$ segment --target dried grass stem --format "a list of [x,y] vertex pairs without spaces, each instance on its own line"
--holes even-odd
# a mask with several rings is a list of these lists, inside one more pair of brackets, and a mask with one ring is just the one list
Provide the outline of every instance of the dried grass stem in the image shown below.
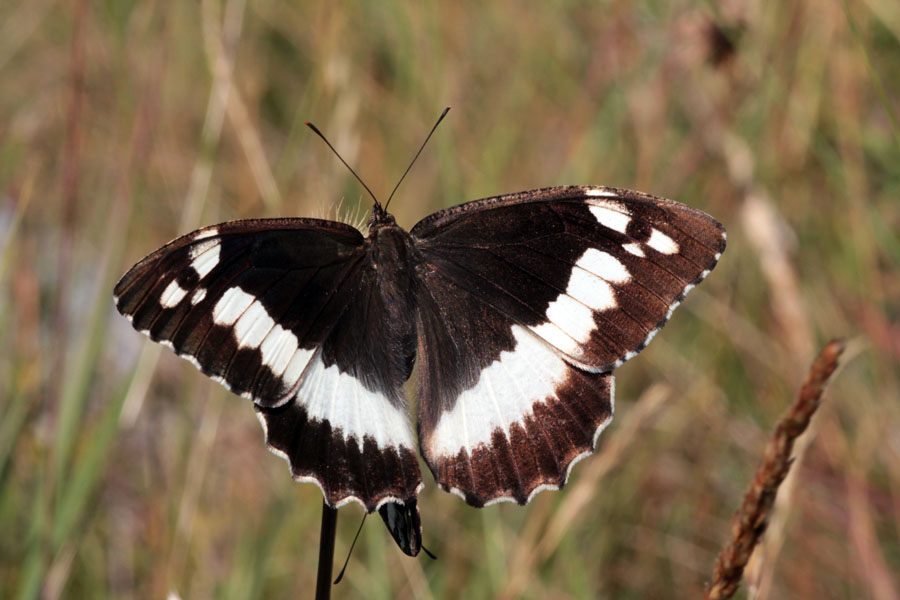
[[809,371],[795,403],[788,412],[779,422],[766,448],[765,455],[757,470],[754,480],[732,522],[732,541],[718,556],[715,566],[714,578],[705,595],[705,599],[712,600],[732,597],[738,587],[748,560],[766,528],[778,489],[785,478],[792,462],[791,454],[795,440],[806,430],[813,415],[819,406],[827,382],[838,366],[839,359],[846,347],[843,341],[836,340],[829,343],[821,352]]

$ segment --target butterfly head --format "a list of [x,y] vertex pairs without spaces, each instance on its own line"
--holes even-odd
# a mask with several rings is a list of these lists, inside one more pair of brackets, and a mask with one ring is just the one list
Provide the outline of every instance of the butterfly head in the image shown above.
[[372,213],[369,218],[367,223],[369,231],[379,228],[396,226],[396,221],[394,217],[386,211],[382,205],[376,201],[373,207]]

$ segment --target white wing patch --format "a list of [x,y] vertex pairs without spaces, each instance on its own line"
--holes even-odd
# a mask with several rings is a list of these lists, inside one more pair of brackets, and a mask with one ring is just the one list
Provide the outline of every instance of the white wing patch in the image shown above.
[[187,290],[180,287],[176,280],[172,280],[163,292],[159,301],[161,306],[166,309],[175,307],[180,303],[187,294]]
[[629,213],[625,207],[618,203],[605,201],[593,201],[589,203],[589,210],[598,222],[605,227],[624,234],[631,220]]
[[[303,375],[311,358],[315,354],[315,349],[298,349],[291,357],[282,375],[282,381],[285,386],[289,388],[294,388]],[[270,365],[274,372],[276,368]]]
[[[579,345],[588,341],[595,326],[592,310],[568,294],[560,294],[555,301],[550,303],[546,311],[547,323],[531,328],[533,332],[542,337],[552,339],[551,343],[564,352],[575,355],[580,354]],[[564,336],[557,335],[557,330],[561,331]]]
[[617,306],[613,289],[610,283],[577,264],[573,268],[567,288],[567,293],[591,309],[599,311],[609,310]]
[[[550,320],[540,325],[530,327],[530,330],[549,344],[563,352],[577,356],[581,353],[577,340],[572,337]],[[554,302],[548,308],[548,313],[553,308]]]
[[347,373],[340,372],[336,364],[326,367],[318,354],[312,361],[298,391],[296,401],[305,408],[310,419],[329,422],[333,430],[340,430],[345,439],[354,438],[362,449],[364,436],[372,437],[380,448],[397,447],[416,448],[407,412],[396,407],[387,396],[367,389],[359,380]]
[[233,333],[240,349],[260,349],[262,364],[268,367],[276,377],[281,377],[284,388],[293,389],[301,379],[316,349],[304,349],[299,347],[299,340],[295,334],[277,324],[265,308],[255,297],[237,286],[227,289],[213,309],[213,322],[218,325],[235,327]]
[[210,240],[202,242],[191,247],[190,251],[191,261],[191,266],[197,273],[201,280],[213,270],[218,265],[220,258],[221,246],[218,239],[210,239]]
[[217,236],[219,232],[217,226],[211,226],[199,231],[194,240],[195,241]]
[[291,332],[275,324],[269,331],[259,347],[262,355],[262,362],[270,368],[275,375],[280,377],[285,371],[299,348],[298,338]]
[[229,326],[234,324],[241,316],[244,312],[255,300],[254,296],[245,292],[239,287],[233,287],[226,290],[213,309],[213,322],[219,325],[224,325]]
[[568,366],[553,350],[523,327],[514,324],[511,331],[517,343],[513,350],[501,353],[500,357],[483,370],[476,385],[460,394],[451,410],[442,414],[429,441],[431,456],[455,457],[463,448],[469,452],[481,444],[490,446],[492,433],[498,428],[509,438],[512,423],[521,422],[532,414],[534,405],[555,396],[555,390],[565,380]]
[[613,284],[621,284],[629,282],[631,277],[625,266],[612,255],[590,247],[573,266],[565,292],[549,304],[545,314],[547,322],[531,327],[531,331],[562,352],[578,359],[583,353],[581,346],[590,340],[592,332],[596,329],[593,311],[611,310],[617,306]]
[[245,310],[238,320],[234,323],[234,332],[238,343],[238,347],[244,349],[257,349],[275,325],[274,321],[269,315],[264,306],[259,301],[253,301]]
[[587,271],[608,282],[622,284],[628,283],[631,279],[631,276],[626,268],[617,258],[610,254],[590,247],[575,264]]
[[588,189],[584,191],[585,196],[598,197],[618,197],[617,193],[612,191],[601,189]]
[[[627,228],[631,220],[631,213],[625,205],[611,200],[588,200],[589,210],[599,224],[623,234],[627,234]],[[677,254],[680,250],[679,244],[672,238],[658,229],[653,228],[649,239],[642,244],[636,243],[629,243],[622,246],[626,251],[641,258],[645,256],[643,245],[663,254],[670,255]],[[587,190],[585,196],[601,197],[608,196],[615,197],[615,195],[601,190]]]
[[670,255],[679,253],[680,248],[677,242],[669,236],[659,230],[654,228],[649,239],[646,242],[647,246],[663,254]]

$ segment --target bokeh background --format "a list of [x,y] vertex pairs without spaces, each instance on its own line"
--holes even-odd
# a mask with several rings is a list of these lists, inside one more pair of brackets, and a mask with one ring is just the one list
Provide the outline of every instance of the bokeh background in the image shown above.
[[[369,520],[336,596],[374,598],[659,598],[700,596],[771,429],[791,401],[816,350],[835,335],[850,339],[849,356],[805,438],[762,547],[738,596],[757,598],[900,598],[900,96],[900,5],[895,0],[514,2],[464,3],[104,0],[7,0],[0,5],[0,592],[3,598],[164,598],[288,598],[313,594],[321,496],[315,486],[292,482],[286,464],[266,451],[252,408],[135,332],[113,309],[111,287],[128,266],[166,241],[201,225],[242,217],[346,214],[370,209],[365,192],[302,122],[315,121],[376,193],[386,197],[444,105],[454,106],[390,207],[404,227],[438,208],[494,194],[567,183],[628,187],[676,199],[709,212],[729,228],[729,247],[718,267],[645,352],[617,371],[617,415],[594,456],[578,465],[564,492],[540,494],[528,507],[505,505],[476,510],[435,488],[429,474],[420,501],[426,543],[441,559],[408,559],[395,547],[379,519]],[[363,512],[356,505],[340,510],[336,563],[342,561]]]

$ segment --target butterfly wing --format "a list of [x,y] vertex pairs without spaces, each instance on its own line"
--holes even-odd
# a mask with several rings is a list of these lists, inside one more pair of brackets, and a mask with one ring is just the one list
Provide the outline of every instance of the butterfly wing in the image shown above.
[[418,413],[421,450],[438,483],[477,507],[504,499],[525,503],[539,490],[563,486],[573,463],[593,450],[597,435],[611,418],[613,409],[613,368],[633,356],[649,342],[687,292],[711,271],[726,245],[723,226],[702,212],[668,200],[630,191],[597,187],[565,187],[544,189],[476,201],[433,214],[416,225],[411,232],[422,258],[418,309],[421,368]]
[[360,347],[384,334],[385,321],[376,317],[381,303],[362,235],[349,225],[314,219],[268,219],[225,223],[193,232],[174,241],[137,263],[115,287],[116,307],[140,331],[168,347],[232,391],[253,400],[270,449],[289,461],[295,479],[317,482],[329,504],[336,507],[354,499],[371,511],[387,501],[404,502],[417,494],[421,481],[402,383],[408,378],[413,348],[400,358],[383,356],[389,349],[397,351],[397,344],[378,347],[360,357]]

